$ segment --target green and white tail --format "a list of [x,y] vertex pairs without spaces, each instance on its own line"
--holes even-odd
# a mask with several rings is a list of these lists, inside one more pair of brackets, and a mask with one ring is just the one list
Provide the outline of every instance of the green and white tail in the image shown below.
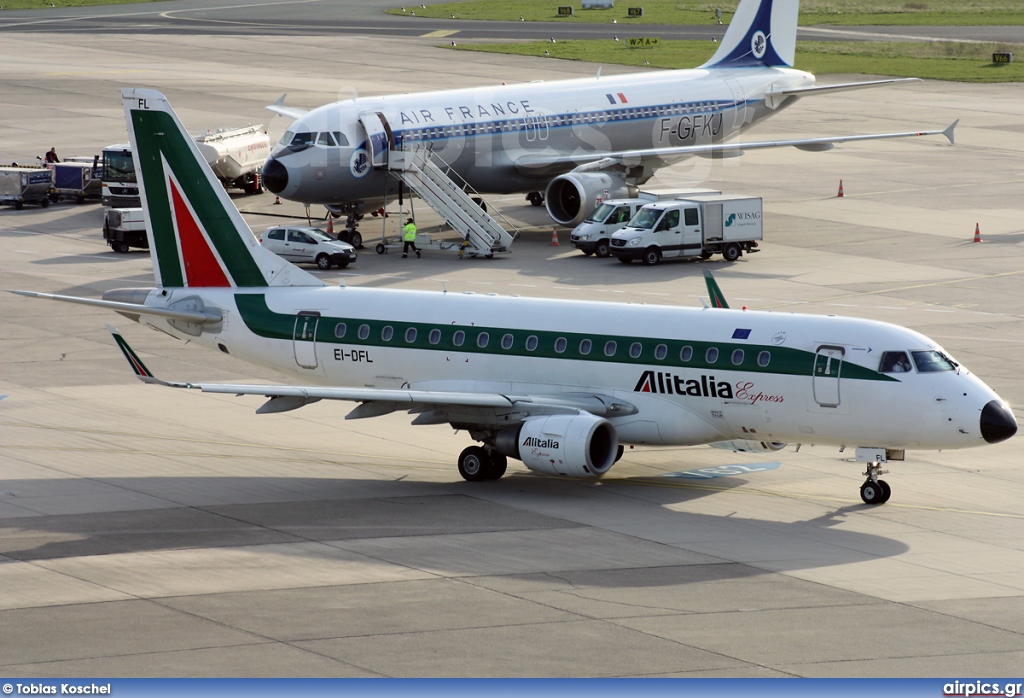
[[261,246],[177,117],[163,94],[151,89],[123,88],[121,92],[145,217],[156,282],[163,287],[225,287],[324,286],[323,282]]

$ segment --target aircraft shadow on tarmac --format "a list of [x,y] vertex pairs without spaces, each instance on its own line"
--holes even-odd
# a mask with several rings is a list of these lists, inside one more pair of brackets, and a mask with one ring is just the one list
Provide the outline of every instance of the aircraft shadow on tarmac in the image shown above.
[[[247,492],[263,501],[245,504],[214,504],[158,509],[17,518],[0,521],[0,554],[12,560],[31,561],[83,556],[276,544],[274,555],[316,556],[307,547],[288,543],[327,542],[341,549],[374,543],[374,539],[390,539],[387,548],[399,547],[394,562],[415,567],[421,549],[441,544],[436,536],[473,548],[473,535],[484,536],[486,556],[501,559],[505,545],[510,566],[524,557],[524,538],[584,534],[597,551],[627,544],[644,564],[582,564],[586,570],[608,570],[591,583],[615,586],[676,584],[688,582],[678,572],[630,577],[625,568],[721,567],[693,573],[694,581],[768,573],[753,562],[737,562],[715,555],[715,539],[762,551],[773,572],[825,567],[895,556],[908,550],[905,544],[882,536],[837,529],[838,520],[864,510],[862,505],[844,507],[815,519],[787,523],[746,518],[741,514],[715,516],[668,509],[663,505],[684,503],[715,494],[705,489],[684,487],[652,488],[637,492],[643,481],[628,478],[595,489],[528,475],[511,475],[492,483],[458,483],[307,478],[201,478],[203,492]],[[105,485],[182,500],[198,494],[196,478],[142,478],[102,478]],[[564,499],[567,513],[590,516],[602,510],[613,525],[595,526],[514,507],[517,497],[534,504],[542,497],[548,510]],[[431,566],[453,575],[477,573],[475,556],[454,554],[440,562],[432,555]],[[7,492],[43,490],[53,482],[6,481]],[[575,547],[564,550],[565,564],[551,562],[556,570],[581,570]],[[473,496],[481,484],[491,497],[505,499],[511,506]],[[741,478],[724,478],[715,482],[719,488],[745,484]],[[301,501],[266,501],[272,496],[309,498]],[[620,497],[609,499],[607,489],[623,485]],[[534,567],[506,574],[538,573]],[[573,506],[588,498],[594,506]]]

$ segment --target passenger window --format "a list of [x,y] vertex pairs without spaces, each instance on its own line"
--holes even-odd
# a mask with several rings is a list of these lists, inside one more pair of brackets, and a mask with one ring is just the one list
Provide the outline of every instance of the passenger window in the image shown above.
[[912,355],[918,371],[922,373],[931,372],[950,371],[955,369],[954,363],[940,352],[936,351],[912,351]]
[[680,361],[684,362],[688,362],[692,359],[693,351],[692,346],[684,346],[680,352]]
[[466,335],[464,331],[458,329],[453,336],[453,344],[457,347],[461,347],[464,343]]
[[912,368],[909,358],[906,352],[900,351],[889,351],[883,353],[880,360],[880,366],[879,371],[883,373],[897,373],[910,372]]
[[656,346],[654,354],[656,359],[660,361],[665,359],[667,356],[667,346],[663,344],[660,344]]
[[415,342],[418,334],[416,327],[411,327],[406,330],[405,336],[405,340],[407,343],[411,343]]
[[738,365],[742,364],[745,356],[745,351],[741,349],[737,349],[733,351],[731,357],[731,361],[733,365]]
[[526,349],[531,352],[537,349],[538,343],[538,337],[532,335],[527,338],[526,343]]
[[381,338],[384,341],[390,341],[393,336],[393,328],[390,326],[386,326],[382,329]]
[[285,231],[282,229],[276,229],[269,232],[267,236],[269,239],[283,241],[285,238]]
[[684,210],[684,221],[685,225],[690,226],[694,226],[699,224],[698,210],[695,208],[688,208]]
[[480,348],[484,348],[488,345],[489,339],[489,333],[485,332],[480,332],[477,338],[477,346]]
[[579,353],[584,356],[589,355],[592,348],[592,341],[589,339],[584,339],[580,341],[579,349]]
[[366,324],[361,324],[358,330],[357,335],[360,340],[366,340],[370,333],[370,327]]
[[713,363],[717,362],[719,351],[716,347],[710,347],[706,352],[706,359],[707,363]]
[[642,352],[642,344],[638,342],[635,342],[630,345],[629,354],[631,358],[638,358]]
[[435,345],[439,343],[441,338],[441,331],[438,329],[432,329],[428,336],[428,340],[430,344]]
[[757,361],[760,367],[766,367],[769,365],[771,358],[770,352],[766,351],[763,351],[759,353]]
[[330,132],[321,132],[317,140],[318,145],[328,146],[332,147],[336,145],[334,138]]
[[617,343],[613,340],[611,340],[606,342],[604,349],[605,355],[611,357],[616,353],[617,347]]
[[555,351],[560,354],[565,352],[567,345],[567,341],[564,337],[560,337],[556,339],[554,347]]
[[346,136],[341,132],[335,131],[333,134],[338,146],[348,146],[349,142]]
[[347,328],[345,323],[338,323],[335,328],[334,332],[334,336],[339,339],[344,338]]
[[501,345],[503,349],[508,350],[512,348],[514,341],[513,334],[506,334],[502,336]]

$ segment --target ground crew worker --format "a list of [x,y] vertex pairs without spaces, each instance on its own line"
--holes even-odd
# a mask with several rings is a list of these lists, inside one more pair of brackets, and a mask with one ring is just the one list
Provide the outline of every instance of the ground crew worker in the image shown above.
[[409,218],[404,226],[402,230],[403,234],[403,252],[402,257],[406,259],[409,249],[413,249],[418,259],[420,256],[420,250],[416,247],[415,242],[417,233],[417,229],[415,224],[413,218]]
[[55,147],[51,147],[51,149],[46,153],[45,158],[45,163],[60,163],[59,157],[58,157],[56,152]]

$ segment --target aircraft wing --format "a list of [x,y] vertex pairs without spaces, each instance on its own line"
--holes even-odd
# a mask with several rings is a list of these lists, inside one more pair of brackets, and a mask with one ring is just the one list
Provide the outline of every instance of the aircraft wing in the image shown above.
[[297,119],[306,114],[309,110],[285,106],[284,103],[287,93],[280,96],[274,103],[265,107],[268,111],[295,119]]
[[741,155],[747,150],[790,146],[809,151],[822,151],[830,149],[836,144],[861,141],[939,135],[944,135],[953,145],[954,141],[954,130],[960,120],[956,120],[945,129],[937,130],[844,136],[832,136],[815,138],[728,143],[720,143],[686,146],[673,146],[612,152],[578,153],[554,156],[542,155],[528,155],[516,160],[517,169],[524,170],[554,165],[576,164],[580,170],[599,170],[606,167],[639,165],[647,157],[669,158],[690,155],[719,156]]
[[[635,414],[639,410],[633,405],[606,395],[583,393],[564,393],[545,395],[517,395],[494,393],[434,390],[388,389],[262,384],[232,384],[176,382],[157,379],[114,327],[107,325],[109,330],[137,376],[142,382],[177,388],[196,389],[204,392],[241,395],[260,395],[270,399],[256,410],[261,414],[289,411],[324,399],[361,402],[345,419],[355,419],[379,416],[399,410],[426,413],[433,409],[456,408],[481,408],[495,410],[516,410],[524,417],[534,414],[569,413],[585,412],[605,417]],[[421,414],[417,423],[432,423],[430,414]]]

